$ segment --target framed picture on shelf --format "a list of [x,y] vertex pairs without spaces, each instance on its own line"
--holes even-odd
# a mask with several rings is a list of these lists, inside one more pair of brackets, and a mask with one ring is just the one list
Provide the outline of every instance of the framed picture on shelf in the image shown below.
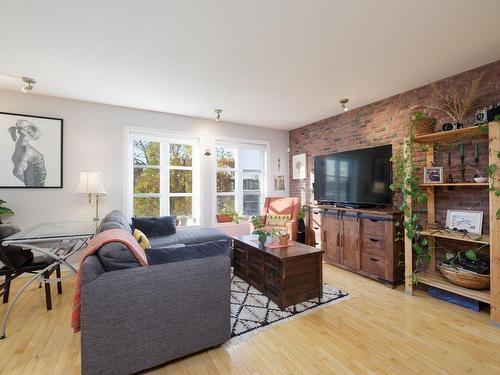
[[63,119],[0,112],[0,188],[63,188]]
[[427,184],[438,184],[443,183],[443,168],[441,167],[424,167],[424,183]]
[[459,210],[447,209],[446,227],[454,231],[466,230],[468,233],[482,235],[482,230],[483,212],[481,211]]

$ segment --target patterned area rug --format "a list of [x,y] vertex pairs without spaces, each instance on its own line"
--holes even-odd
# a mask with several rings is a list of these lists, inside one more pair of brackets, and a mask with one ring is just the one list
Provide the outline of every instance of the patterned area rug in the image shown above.
[[287,307],[285,310],[281,310],[276,304],[258,290],[238,277],[232,276],[231,299],[231,325],[232,329],[231,334],[232,337],[226,346],[230,346],[236,344],[247,337],[273,325],[293,318],[298,315],[303,314],[315,308],[335,303],[349,295],[342,291],[325,284],[323,287],[323,296],[321,300],[313,299]]

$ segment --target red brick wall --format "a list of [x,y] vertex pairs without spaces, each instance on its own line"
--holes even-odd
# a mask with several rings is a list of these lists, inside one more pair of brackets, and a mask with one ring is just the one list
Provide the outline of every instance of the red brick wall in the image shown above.
[[[426,85],[332,117],[290,131],[290,170],[292,165],[291,156],[306,152],[308,168],[307,179],[303,181],[290,179],[290,194],[301,198],[303,204],[311,203],[312,197],[309,178],[312,171],[313,157],[317,155],[388,144],[393,144],[393,154],[400,148],[407,131],[405,126],[408,122],[411,107],[420,104],[437,106],[436,98],[430,85]],[[493,63],[447,78],[437,83],[446,90],[462,90],[470,85],[471,81],[479,76],[481,72],[485,73],[481,84],[479,98],[475,106],[479,108],[500,102],[500,60]],[[487,195],[485,189],[456,188],[451,192],[437,191],[437,221],[445,220],[446,208],[465,208],[477,202]],[[445,178],[451,171],[456,181],[460,175],[457,168],[459,161],[457,148],[452,151],[452,168],[447,168],[447,154],[437,155],[436,165],[443,166]],[[480,161],[477,165],[479,170],[484,174],[487,164],[487,144],[483,141],[477,141],[480,145]],[[439,112],[429,111],[438,121],[438,126],[451,120]],[[466,161],[472,164],[472,144],[466,146]],[[477,210],[487,210],[488,202],[486,200],[473,207]],[[473,167],[468,167],[466,175],[466,179],[471,179],[475,173]],[[467,119],[469,124],[473,123],[475,108]],[[484,231],[488,227],[486,211]],[[394,204],[399,204],[397,196]]]

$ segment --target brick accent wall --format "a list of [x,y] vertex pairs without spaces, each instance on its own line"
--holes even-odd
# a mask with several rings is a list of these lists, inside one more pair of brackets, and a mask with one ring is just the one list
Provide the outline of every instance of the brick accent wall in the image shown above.
[[[313,199],[310,178],[313,166],[313,157],[318,155],[389,144],[393,145],[393,155],[401,148],[402,142],[407,133],[407,126],[412,106],[420,104],[437,106],[437,99],[430,85],[426,85],[332,117],[290,131],[290,176],[292,176],[292,156],[305,152],[307,156],[307,178],[302,181],[290,179],[290,194],[301,198],[302,204],[311,203]],[[463,90],[470,85],[472,80],[478,77],[480,73],[484,72],[478,100],[475,107],[479,108],[500,102],[500,60],[469,71],[438,81],[439,86],[446,90]],[[479,201],[488,195],[485,189],[456,188],[452,191],[437,191],[437,222],[444,222],[446,215],[446,208],[462,209],[475,204],[474,209],[485,211],[485,223],[484,230],[488,230],[487,213],[488,201]],[[458,146],[452,152],[452,167],[447,166],[447,154],[438,154],[436,160],[436,165],[443,166],[445,179],[451,171],[456,181],[460,175],[458,168]],[[480,161],[477,166],[481,173],[486,173],[488,147],[486,141],[475,141],[479,144],[480,154]],[[451,120],[439,112],[429,111],[438,121],[437,127]],[[465,150],[467,163],[473,163],[472,158],[473,146],[469,144]],[[466,179],[472,179],[475,172],[472,167],[467,167]],[[467,123],[472,124],[474,120],[475,109],[469,116]],[[397,195],[394,200],[395,205],[400,204]],[[423,154],[420,160],[424,160]]]

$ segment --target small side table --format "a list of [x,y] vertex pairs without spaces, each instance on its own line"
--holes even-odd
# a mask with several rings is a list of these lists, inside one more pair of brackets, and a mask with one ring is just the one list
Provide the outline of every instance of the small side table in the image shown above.
[[[6,338],[6,329],[8,318],[17,300],[30,284],[40,278],[44,283],[62,281],[77,273],[77,270],[68,262],[68,258],[80,250],[84,248],[89,239],[95,235],[97,228],[97,222],[93,221],[89,222],[75,222],[43,223],[29,229],[18,232],[4,239],[1,244],[3,246],[12,245],[34,251],[53,258],[55,262],[37,273],[23,284],[10,303],[4,316],[0,333],[0,339]],[[51,270],[58,265],[66,266],[70,272],[70,275],[50,280],[46,280],[42,275],[46,272]]]

